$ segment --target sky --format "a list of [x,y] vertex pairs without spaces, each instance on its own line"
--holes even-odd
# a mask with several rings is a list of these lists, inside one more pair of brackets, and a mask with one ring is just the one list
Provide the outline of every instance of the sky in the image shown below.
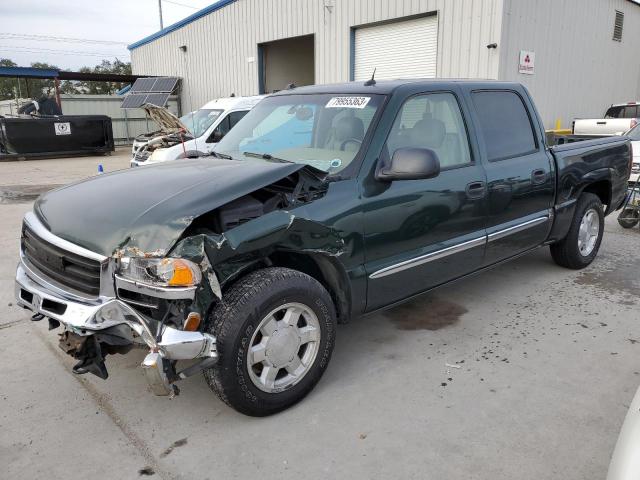
[[[102,59],[131,61],[126,46],[160,30],[158,0],[0,0],[0,58],[10,58],[20,66],[28,66],[33,62],[45,62],[63,69],[76,70],[84,66],[92,67],[100,63]],[[162,12],[165,27],[182,19],[211,4],[217,0],[162,0]]]

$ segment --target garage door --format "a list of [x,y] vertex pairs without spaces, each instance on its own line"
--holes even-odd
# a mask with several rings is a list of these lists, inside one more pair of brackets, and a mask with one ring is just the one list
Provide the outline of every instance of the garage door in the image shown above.
[[438,23],[436,14],[431,16],[367,27],[360,27],[355,30],[355,59],[354,80],[365,80],[371,77],[372,72],[376,67],[376,79],[415,78],[436,77]]

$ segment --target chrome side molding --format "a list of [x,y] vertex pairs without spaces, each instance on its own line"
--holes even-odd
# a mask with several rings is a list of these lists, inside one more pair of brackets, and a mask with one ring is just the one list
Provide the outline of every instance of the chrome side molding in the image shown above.
[[379,270],[373,273],[368,277],[371,279],[380,278],[386,276],[433,261],[479,246],[486,244],[486,235],[478,238],[471,240],[427,254],[392,265]]
[[551,219],[551,211],[546,211],[541,216],[513,226],[467,241],[439,250],[391,265],[378,270],[369,275],[370,280],[384,277],[390,275],[433,261],[438,260],[451,255],[465,251],[508,236],[547,222]]
[[542,217],[536,218],[520,224],[501,230],[492,233],[487,236],[489,242],[497,240],[505,237],[522,231],[535,226],[549,221],[549,215],[547,215]]

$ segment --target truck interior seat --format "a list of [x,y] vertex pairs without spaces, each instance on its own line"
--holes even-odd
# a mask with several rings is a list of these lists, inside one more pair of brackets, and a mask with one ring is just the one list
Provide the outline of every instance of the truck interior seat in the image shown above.
[[[365,131],[363,122],[361,119],[354,116],[349,116],[347,117],[342,117],[335,120],[331,133],[325,144],[325,148],[332,150],[341,150],[342,145],[346,140],[355,139],[361,142],[364,138]],[[355,142],[349,142],[344,145],[344,150],[349,151],[356,151],[360,149],[360,144]]]

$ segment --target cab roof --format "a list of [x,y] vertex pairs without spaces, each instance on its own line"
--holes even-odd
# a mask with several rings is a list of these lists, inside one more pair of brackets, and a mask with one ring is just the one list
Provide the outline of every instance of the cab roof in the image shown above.
[[491,88],[495,88],[499,86],[510,86],[517,85],[512,82],[504,82],[492,80],[458,79],[454,79],[432,78],[433,79],[406,79],[384,80],[376,80],[375,84],[370,86],[366,86],[364,81],[357,81],[320,85],[313,85],[297,87],[290,89],[282,90],[271,95],[306,94],[322,94],[326,93],[333,94],[389,94],[399,87],[421,83],[427,85],[445,85],[449,83],[464,84],[470,84],[477,88],[484,86]]

